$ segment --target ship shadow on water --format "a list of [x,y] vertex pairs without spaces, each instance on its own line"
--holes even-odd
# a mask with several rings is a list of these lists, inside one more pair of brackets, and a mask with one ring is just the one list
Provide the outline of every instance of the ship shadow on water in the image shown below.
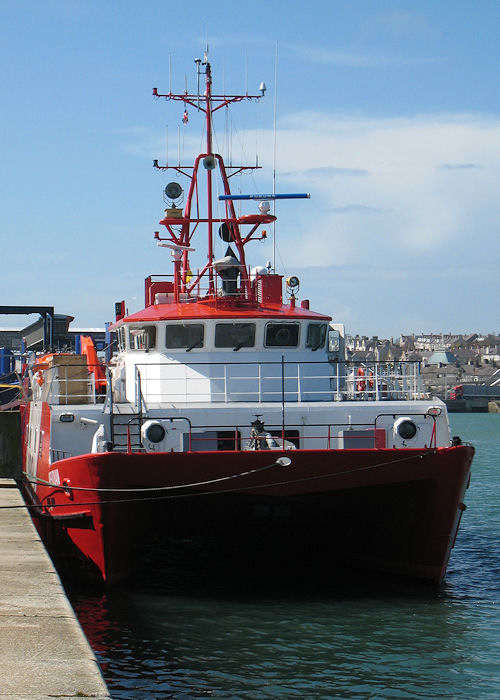
[[237,542],[220,543],[209,537],[194,536],[187,538],[157,536],[146,543],[133,576],[119,588],[129,591],[146,592],[152,595],[177,597],[205,598],[245,602],[249,601],[291,599],[334,599],[397,595],[431,598],[440,597],[443,593],[443,587],[396,576],[365,570],[341,561],[335,562],[335,552],[326,557],[324,550],[295,548],[293,542],[287,548],[274,546],[240,547]]
[[465,527],[452,554],[446,578],[440,584],[369,570],[341,561],[337,562],[312,548],[309,552],[298,555],[292,546],[278,551],[274,548],[243,549],[234,543],[221,544],[210,537],[193,536],[184,538],[156,535],[143,543],[142,553],[130,578],[107,592],[85,580],[66,575],[64,569],[58,569],[70,596],[93,599],[122,593],[157,596],[162,597],[225,600],[238,602],[287,599],[332,600],[374,598],[413,599],[425,601],[456,601],[479,597],[500,599],[500,542],[493,542],[485,533],[468,531]]

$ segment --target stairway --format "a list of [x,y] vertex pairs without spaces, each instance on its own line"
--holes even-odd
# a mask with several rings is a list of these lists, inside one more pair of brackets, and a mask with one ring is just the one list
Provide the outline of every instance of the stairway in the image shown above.
[[112,416],[112,421],[114,441],[113,450],[120,452],[126,452],[128,448],[128,442],[127,433],[129,430],[130,436],[130,444],[132,451],[138,451],[143,449],[140,434],[140,416],[130,404],[115,404]]

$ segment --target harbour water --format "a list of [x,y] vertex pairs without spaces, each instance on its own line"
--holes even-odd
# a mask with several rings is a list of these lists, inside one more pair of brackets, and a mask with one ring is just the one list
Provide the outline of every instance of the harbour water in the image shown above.
[[255,573],[251,562],[235,571],[231,562],[212,558],[211,552],[197,550],[197,543],[177,544],[174,568],[164,550],[166,542],[152,542],[140,571],[130,582],[106,593],[70,589],[70,599],[101,665],[113,698],[131,699],[174,698],[451,698],[500,698],[500,414],[455,414],[450,417],[453,433],[476,446],[472,480],[466,496],[467,507],[444,584],[434,587],[360,575],[319,583],[318,572],[299,571],[292,566],[283,575]]

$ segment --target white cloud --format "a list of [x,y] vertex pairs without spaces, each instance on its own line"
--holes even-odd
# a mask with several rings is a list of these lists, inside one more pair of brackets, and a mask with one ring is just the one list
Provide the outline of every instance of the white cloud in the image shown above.
[[[451,253],[457,260],[469,240],[496,240],[500,156],[497,146],[500,135],[500,119],[478,115],[424,115],[407,118],[371,119],[324,113],[301,112],[288,116],[279,126],[277,136],[277,191],[311,191],[311,202],[278,204],[281,254],[287,266],[314,266],[320,258],[324,265],[358,263],[360,256],[374,264],[408,264],[408,255],[424,258]],[[128,131],[130,150],[156,156],[164,152],[165,136],[147,129],[137,129]],[[265,170],[254,173],[264,192],[269,190],[274,134],[264,130],[257,136]],[[188,161],[200,149],[200,141],[187,133],[180,138],[181,159]],[[240,132],[241,140],[255,145],[255,133]],[[220,143],[219,150],[225,154],[225,143]],[[180,148],[176,142],[170,152]]]
[[[408,265],[407,255],[430,256],[442,255],[453,246],[455,255],[471,239],[496,240],[500,156],[497,145],[500,137],[500,120],[473,115],[418,116],[406,119],[363,119],[324,114],[301,113],[288,118],[278,134],[278,179],[281,188],[312,191],[310,210],[303,209],[300,215],[300,239],[308,242],[307,251],[291,245],[285,254],[289,264],[314,265],[320,258],[324,265],[356,263],[360,255],[369,255],[374,264],[401,260]],[[280,215],[290,224],[285,207],[280,207]]]
[[361,34],[364,38],[376,36],[380,36],[381,32],[390,37],[406,38],[418,35],[433,38],[437,36],[437,30],[431,25],[423,14],[410,10],[397,10],[392,12],[382,13],[364,22]]
[[[377,48],[353,49],[340,50],[289,42],[280,42],[280,50],[292,55],[296,59],[306,62],[331,66],[373,70],[398,67],[418,66],[442,62],[443,58],[435,56],[410,55],[403,49],[395,50],[394,46],[388,47],[386,42],[382,47]],[[389,27],[389,34],[396,34],[400,37],[404,35],[408,29],[410,18],[394,18],[393,26]],[[377,28],[378,34],[377,39],[380,40],[380,27]],[[403,20],[409,22],[403,27]],[[384,27],[389,26],[384,23]]]
[[[323,113],[304,112],[288,116],[279,126],[277,136],[277,192],[311,192],[311,200],[292,200],[277,203],[278,221],[276,231],[277,265],[280,272],[301,276],[301,293],[310,298],[312,308],[329,312],[339,321],[345,321],[351,331],[390,335],[417,329],[466,331],[495,325],[487,304],[476,304],[478,289],[485,289],[490,299],[500,294],[498,228],[500,165],[500,119],[479,115],[444,115],[389,119],[375,119]],[[257,136],[263,170],[254,172],[254,182],[247,178],[231,183],[235,191],[270,191],[274,134],[265,130]],[[140,131],[131,136],[140,150],[159,155],[164,136]],[[272,256],[272,238],[248,251],[248,262],[259,265]],[[199,152],[200,140],[186,136],[183,160],[190,161],[193,154]],[[241,133],[242,140],[255,146],[255,132]]]

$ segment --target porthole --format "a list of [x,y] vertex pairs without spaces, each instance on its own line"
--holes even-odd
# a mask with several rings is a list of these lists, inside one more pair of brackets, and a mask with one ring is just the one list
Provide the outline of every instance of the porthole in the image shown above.
[[408,419],[401,419],[397,423],[397,432],[400,437],[404,440],[410,440],[414,438],[417,432],[417,426],[412,420]]
[[161,442],[165,438],[166,432],[164,428],[160,423],[152,422],[146,429],[144,434],[146,438],[149,442],[157,444]]

